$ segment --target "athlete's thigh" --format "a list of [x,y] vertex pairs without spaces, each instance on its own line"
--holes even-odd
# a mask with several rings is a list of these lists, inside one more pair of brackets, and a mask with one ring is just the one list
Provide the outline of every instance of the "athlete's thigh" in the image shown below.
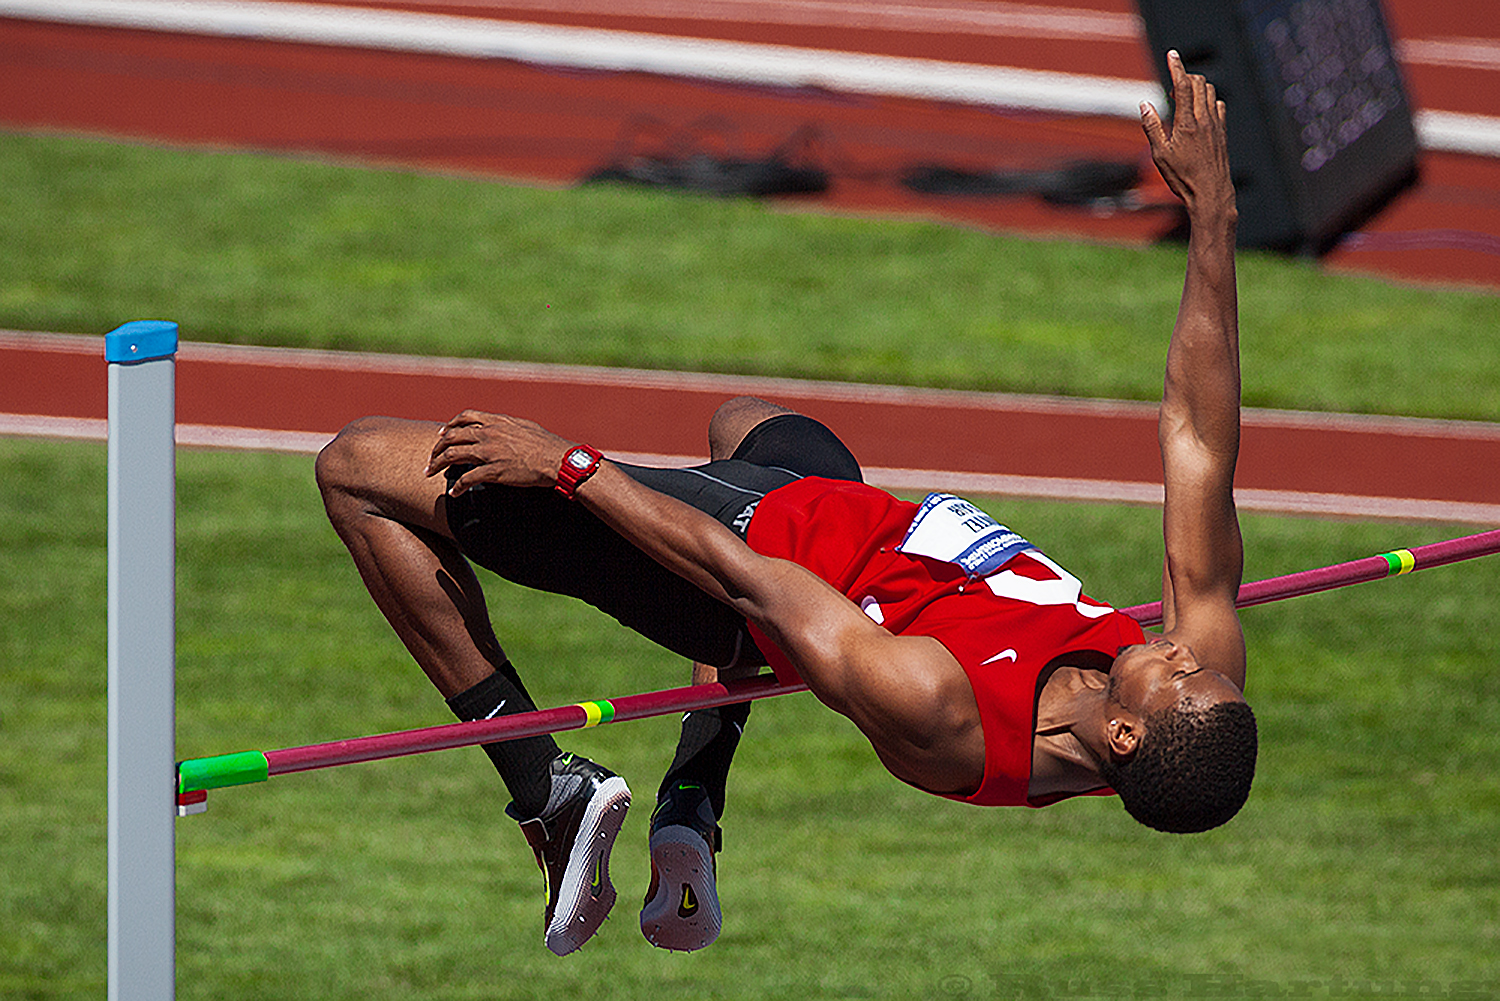
[[720,667],[733,663],[743,643],[744,618],[650,558],[577,503],[566,500],[550,488],[518,488],[485,484],[449,501],[447,520],[466,557],[516,584],[580,599],[649,639],[690,659]]

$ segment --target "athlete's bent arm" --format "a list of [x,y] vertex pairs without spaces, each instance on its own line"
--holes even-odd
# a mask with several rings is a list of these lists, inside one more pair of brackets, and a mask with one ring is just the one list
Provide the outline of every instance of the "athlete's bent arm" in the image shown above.
[[1191,228],[1184,290],[1168,353],[1158,432],[1165,476],[1164,533],[1166,556],[1163,578],[1163,625],[1167,635],[1194,648],[1200,662],[1244,688],[1246,650],[1234,604],[1242,575],[1243,547],[1232,492],[1239,439],[1240,378],[1234,252],[1237,212],[1224,131],[1224,105],[1203,77],[1186,73],[1176,52],[1168,54],[1176,108],[1170,134],[1150,105],[1143,106],[1143,122],[1155,162],[1169,186],[1186,204]]
[[[678,500],[644,487],[607,460],[576,492],[577,500],[652,558],[753,621],[787,655],[819,700],[855,722],[896,777],[936,792],[960,792],[976,787],[982,775],[983,753],[971,687],[956,660],[936,640],[894,636],[864,615],[855,604],[804,568],[788,561],[760,556],[715,519]],[[452,465],[475,465],[450,488],[456,494],[487,481],[519,486],[551,486],[569,443],[527,420],[466,411],[443,428],[428,469],[433,475]]]

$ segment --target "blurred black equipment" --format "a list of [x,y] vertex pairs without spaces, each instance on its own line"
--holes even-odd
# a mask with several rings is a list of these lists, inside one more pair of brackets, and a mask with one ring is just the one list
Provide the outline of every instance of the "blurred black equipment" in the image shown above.
[[1321,254],[1417,178],[1417,142],[1410,108],[1379,0],[1137,0],[1153,58],[1167,88],[1165,52],[1176,48],[1190,72],[1206,75],[1227,105],[1229,152],[1239,194],[1239,245],[1311,254]]

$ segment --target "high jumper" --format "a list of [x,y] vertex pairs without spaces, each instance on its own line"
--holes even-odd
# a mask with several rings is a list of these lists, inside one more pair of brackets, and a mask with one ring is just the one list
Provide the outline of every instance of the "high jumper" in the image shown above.
[[[370,417],[350,424],[319,456],[317,472],[327,511],[379,608],[460,720],[495,718],[536,708],[494,633],[471,561],[523,585],[578,597],[694,663],[695,682],[742,677],[769,663],[781,681],[803,681],[822,702],[855,722],[893,776],[933,794],[980,805],[1043,806],[1074,795],[1114,793],[1142,824],[1177,833],[1208,829],[1232,818],[1248,797],[1257,751],[1255,719],[1245,702],[1246,650],[1235,606],[1244,555],[1231,486],[1238,453],[1240,393],[1234,251],[1237,215],[1224,135],[1224,107],[1211,84],[1168,54],[1176,113],[1169,126],[1146,104],[1141,119],[1155,164],[1188,213],[1186,283],[1168,348],[1158,433],[1165,481],[1162,633],[1146,635],[1134,619],[1083,594],[1081,582],[1027,539],[959,498],[939,494],[912,505],[863,484],[857,460],[826,426],[763,400],[741,397],[723,404],[709,425],[710,463],[685,470],[623,465],[517,417],[468,410],[443,425]],[[513,798],[510,806],[549,880],[544,941],[558,955],[574,951],[596,931],[615,900],[607,863],[631,797],[622,777],[539,736],[484,745]],[[697,949],[715,940],[721,925],[714,870],[728,769],[750,710],[748,701],[687,714],[674,759],[658,791],[650,832],[652,882],[640,920],[648,941],[668,949]]]

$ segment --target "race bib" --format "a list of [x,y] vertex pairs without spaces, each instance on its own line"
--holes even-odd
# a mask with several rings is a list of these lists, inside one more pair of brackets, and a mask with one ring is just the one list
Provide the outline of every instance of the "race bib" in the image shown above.
[[1033,547],[1027,540],[995,520],[970,502],[949,494],[931,493],[922,503],[897,551],[955,564],[972,577],[987,577],[997,571],[1014,556]]

